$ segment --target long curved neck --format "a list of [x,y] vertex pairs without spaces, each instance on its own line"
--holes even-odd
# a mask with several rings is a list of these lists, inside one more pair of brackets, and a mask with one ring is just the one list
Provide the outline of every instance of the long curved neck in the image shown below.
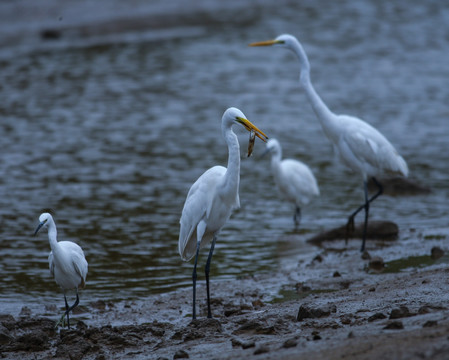
[[57,235],[57,231],[56,226],[53,220],[49,220],[48,229],[48,235],[50,246],[52,250],[53,251],[58,248]]
[[238,192],[240,177],[240,149],[238,139],[237,137],[230,127],[223,126],[222,129],[223,136],[227,144],[228,148],[228,159],[227,170],[224,179],[224,183],[222,189],[224,193],[228,193]]
[[330,110],[317,93],[314,88],[310,79],[310,64],[307,56],[302,46],[299,42],[295,42],[292,46],[292,50],[297,56],[299,60],[300,64],[300,82],[301,86],[305,89],[308,99],[311,104],[313,109],[321,124],[324,129],[331,128],[333,124],[331,120],[335,115]]
[[272,169],[277,169],[280,165],[280,164],[282,157],[282,150],[278,149],[277,151],[272,153],[271,158],[271,165]]
[[281,155],[282,154],[277,153],[275,154],[273,154],[271,158],[271,170],[274,176],[276,182],[278,181],[280,174]]

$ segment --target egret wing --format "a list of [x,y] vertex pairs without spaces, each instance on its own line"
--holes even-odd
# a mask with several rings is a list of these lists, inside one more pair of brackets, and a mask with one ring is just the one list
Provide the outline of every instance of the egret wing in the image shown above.
[[358,169],[363,169],[369,175],[375,176],[378,173],[394,173],[401,174],[405,176],[408,174],[408,169],[406,164],[402,157],[397,152],[393,146],[378,130],[366,123],[360,122],[351,127],[345,132],[341,141],[344,143],[342,148],[352,153],[344,155],[348,158],[352,157],[358,165]]
[[226,168],[220,166],[216,166],[211,168],[201,175],[189,190],[183,209],[180,221],[180,232],[178,245],[179,247],[179,252],[184,261],[190,260],[195,254],[197,240],[196,237],[196,230],[197,226],[202,219],[207,217],[208,209],[211,208],[216,185],[224,175],[226,171]]
[[319,195],[319,189],[315,178],[308,166],[301,162],[296,160],[290,159],[284,159],[281,164],[282,170],[285,177],[285,181],[291,193],[296,199],[305,204],[309,202],[311,197]]
[[77,244],[73,242],[69,241],[61,241],[60,243],[69,254],[73,268],[80,277],[80,281],[77,285],[82,288],[84,287],[88,271],[88,264],[83,251],[81,247]]
[[48,259],[49,265],[49,269],[52,276],[53,278],[54,276],[54,259],[52,251],[51,253],[50,251]]

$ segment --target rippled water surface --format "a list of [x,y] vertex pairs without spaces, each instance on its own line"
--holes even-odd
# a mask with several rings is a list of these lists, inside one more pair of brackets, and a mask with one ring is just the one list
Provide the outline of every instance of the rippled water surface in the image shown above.
[[[274,188],[267,158],[259,159],[265,147],[257,141],[253,158],[246,159],[247,132],[235,126],[241,142],[242,163],[240,196],[241,208],[235,212],[219,236],[212,268],[213,279],[225,279],[258,272],[271,272],[296,254],[317,250],[303,242],[309,235],[341,224],[362,199],[361,178],[334,161],[331,149],[298,82],[298,65],[295,57],[284,49],[246,47],[249,42],[269,39],[287,31],[299,37],[309,56],[315,88],[333,111],[360,116],[383,132],[409,163],[411,178],[433,189],[432,194],[397,198],[383,196],[371,208],[371,218],[394,220],[402,230],[447,228],[449,109],[449,8],[441,2],[399,1],[380,5],[377,1],[315,2],[280,2],[274,7],[261,1],[254,5],[227,6],[224,20],[220,8],[210,1],[200,17],[162,29],[148,28],[93,37],[67,36],[56,39],[5,45],[0,52],[0,171],[1,262],[0,305],[20,297],[25,304],[62,296],[49,275],[47,260],[49,245],[45,231],[33,237],[39,214],[46,208],[54,209],[59,239],[75,241],[82,246],[89,262],[88,284],[82,298],[131,299],[190,285],[192,263],[182,263],[177,248],[180,215],[189,186],[208,168],[216,164],[226,165],[227,151],[220,130],[221,115],[228,106],[238,106],[252,122],[283,144],[284,157],[295,157],[309,164],[318,180],[322,196],[304,210],[299,240],[292,246],[287,240],[293,226],[291,205],[281,202]],[[172,9],[167,5],[158,10],[174,16],[183,9]],[[207,251],[203,251],[200,261],[204,263]]]

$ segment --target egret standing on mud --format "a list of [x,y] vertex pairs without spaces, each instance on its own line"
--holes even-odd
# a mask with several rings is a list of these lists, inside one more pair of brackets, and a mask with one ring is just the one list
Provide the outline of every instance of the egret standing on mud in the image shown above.
[[267,150],[271,155],[271,168],[276,185],[281,195],[287,200],[295,205],[294,221],[295,227],[299,227],[301,216],[301,207],[306,205],[316,196],[320,194],[316,179],[308,166],[302,162],[292,159],[286,159],[282,160],[282,149],[278,139],[270,138],[266,145]]
[[[60,320],[57,324],[63,322],[66,315],[68,328],[70,328],[69,316],[69,312],[73,310],[79,303],[78,287],[84,288],[88,269],[88,264],[85,258],[82,248],[78,245],[70,241],[57,241],[57,234],[56,225],[50,213],[42,213],[39,218],[39,224],[35,231],[35,236],[42,227],[48,226],[48,234],[51,251],[48,258],[50,271],[57,284],[63,289],[66,309]],[[66,297],[66,290],[76,289],[76,300],[74,304],[69,307]]]
[[240,149],[238,139],[231,127],[236,123],[244,126],[246,130],[253,132],[262,140],[266,141],[266,135],[250,122],[241,111],[235,108],[229,108],[223,114],[221,127],[223,136],[228,148],[228,161],[227,168],[220,166],[215,166],[203,173],[191,187],[188,193],[183,209],[180,221],[179,252],[183,260],[187,261],[195,257],[194,266],[192,277],[193,283],[193,307],[192,318],[196,319],[196,283],[197,275],[196,271],[199,251],[203,247],[212,242],[205,268],[207,294],[208,318],[212,318],[210,304],[209,279],[210,264],[218,232],[230,217],[232,210],[239,207],[240,155]]
[[[365,209],[365,218],[361,251],[364,252],[368,220],[370,203],[383,193],[383,186],[376,180],[376,176],[389,175],[408,176],[408,168],[405,161],[386,138],[377,130],[369,124],[358,118],[346,115],[339,115],[332,113],[316,92],[310,80],[310,66],[307,55],[298,40],[293,35],[283,34],[272,40],[253,43],[249,46],[269,46],[274,45],[290,49],[298,57],[300,66],[300,83],[305,90],[308,98],[325,134],[333,145],[334,149],[342,162],[352,170],[358,172],[362,175],[364,186],[365,203],[349,216],[346,228],[349,235],[354,229],[354,218],[360,210]],[[367,183],[371,177],[378,188],[378,192],[369,199]]]

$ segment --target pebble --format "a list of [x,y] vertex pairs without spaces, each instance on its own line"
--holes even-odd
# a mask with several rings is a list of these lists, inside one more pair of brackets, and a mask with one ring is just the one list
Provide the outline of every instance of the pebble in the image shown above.
[[294,338],[290,338],[292,339],[289,339],[284,342],[282,347],[285,348],[289,348],[296,347],[297,345],[297,340]]
[[183,350],[178,350],[174,355],[173,359],[189,358],[189,356],[187,352]]
[[377,320],[384,319],[386,318],[386,314],[385,316],[384,314],[379,312],[380,313],[376,313],[368,318],[368,322],[371,322]]
[[403,305],[398,308],[392,309],[391,313],[390,314],[389,319],[396,319],[406,317],[414,316],[415,314],[410,312],[408,308],[405,306]]
[[332,313],[335,313],[337,309],[335,305],[330,303],[321,307],[313,308],[308,304],[302,304],[299,309],[297,317],[297,321],[301,321],[306,318],[319,318],[328,316]]
[[381,257],[377,256],[374,257],[373,256],[369,262],[369,268],[375,270],[375,271],[379,271],[383,270],[385,266],[384,261]]
[[440,258],[444,255],[444,251],[439,247],[435,246],[431,248],[431,258],[434,260],[436,260]]
[[268,353],[269,351],[269,347],[266,345],[260,345],[262,346],[257,347],[254,352],[253,354],[256,355],[262,354],[264,353]]
[[404,328],[403,323],[400,321],[396,320],[387,324],[384,328],[385,329],[395,330],[399,330]]

